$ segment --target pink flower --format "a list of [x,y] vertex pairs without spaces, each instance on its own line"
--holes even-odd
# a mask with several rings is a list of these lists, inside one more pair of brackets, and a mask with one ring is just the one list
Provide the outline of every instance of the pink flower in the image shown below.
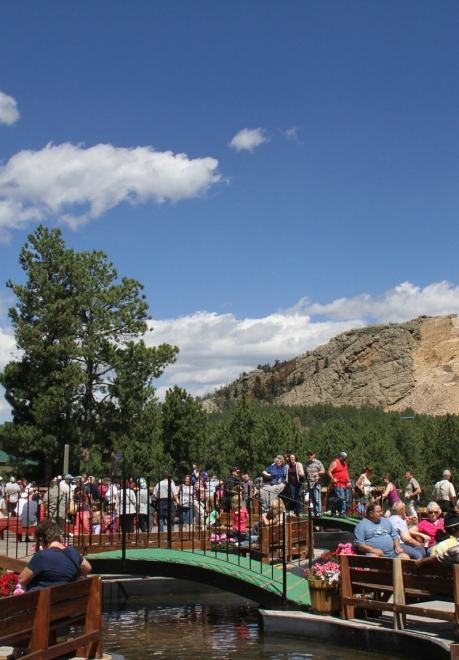
[[329,584],[338,583],[340,578],[340,566],[336,562],[328,561],[324,563],[317,562],[311,569],[305,569],[305,575],[308,580],[319,580]]

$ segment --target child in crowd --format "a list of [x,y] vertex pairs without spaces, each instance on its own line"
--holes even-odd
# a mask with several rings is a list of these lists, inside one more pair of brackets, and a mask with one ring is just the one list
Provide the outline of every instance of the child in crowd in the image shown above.
[[233,496],[231,500],[231,509],[230,516],[232,527],[232,532],[231,530],[232,537],[239,541],[243,541],[247,538],[248,526],[247,528],[248,518],[248,512],[243,499],[239,496]]

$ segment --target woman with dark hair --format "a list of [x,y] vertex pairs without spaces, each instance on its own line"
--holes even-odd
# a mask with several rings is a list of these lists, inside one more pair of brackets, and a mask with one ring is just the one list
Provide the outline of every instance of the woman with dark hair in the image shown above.
[[37,527],[36,535],[37,541],[42,547],[32,558],[27,566],[22,571],[19,576],[19,582],[27,591],[32,589],[46,587],[75,580],[77,577],[87,575],[91,569],[91,565],[73,547],[69,547],[64,544],[63,531],[56,523],[48,519]]
[[298,515],[303,512],[304,504],[304,494],[303,483],[305,474],[302,463],[297,460],[297,456],[293,453],[290,453],[288,458],[287,469],[288,496],[290,499],[289,508],[293,508],[295,514]]
[[385,489],[380,497],[381,505],[386,504],[387,510],[391,510],[395,502],[402,501],[398,493],[396,485],[391,474],[386,472],[383,477],[385,485]]

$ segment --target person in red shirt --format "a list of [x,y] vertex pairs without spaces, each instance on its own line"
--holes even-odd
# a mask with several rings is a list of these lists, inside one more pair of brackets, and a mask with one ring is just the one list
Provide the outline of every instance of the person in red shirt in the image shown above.
[[347,462],[347,453],[342,451],[336,459],[331,462],[328,471],[328,475],[330,478],[332,490],[332,495],[335,501],[334,506],[340,516],[346,516],[348,505],[348,490],[350,486],[350,481]]

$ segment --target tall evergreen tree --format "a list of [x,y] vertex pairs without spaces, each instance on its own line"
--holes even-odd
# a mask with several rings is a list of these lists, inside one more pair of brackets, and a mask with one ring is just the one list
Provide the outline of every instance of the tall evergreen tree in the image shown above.
[[97,446],[99,430],[104,427],[108,401],[120,409],[116,396],[117,368],[122,372],[127,360],[144,361],[151,377],[159,375],[166,364],[174,361],[178,348],[166,345],[152,350],[142,345],[138,350],[132,349],[132,342],[142,337],[147,330],[148,306],[140,283],[133,279],[123,278],[119,280],[114,267],[103,252],[76,252],[66,247],[60,231],[39,226],[20,252],[20,263],[26,275],[25,284],[7,283],[17,299],[17,304],[9,312],[21,358],[8,364],[0,377],[13,412],[13,422],[4,426],[2,434],[16,450],[46,460],[49,468],[61,458],[64,443],[70,443],[74,466],[82,450]]
[[173,471],[176,476],[182,476],[190,471],[193,462],[197,462],[201,465],[206,465],[211,449],[208,444],[208,432],[207,415],[200,403],[196,400],[182,388],[175,386],[166,392],[165,400],[162,406],[162,424],[164,448],[173,464]]

